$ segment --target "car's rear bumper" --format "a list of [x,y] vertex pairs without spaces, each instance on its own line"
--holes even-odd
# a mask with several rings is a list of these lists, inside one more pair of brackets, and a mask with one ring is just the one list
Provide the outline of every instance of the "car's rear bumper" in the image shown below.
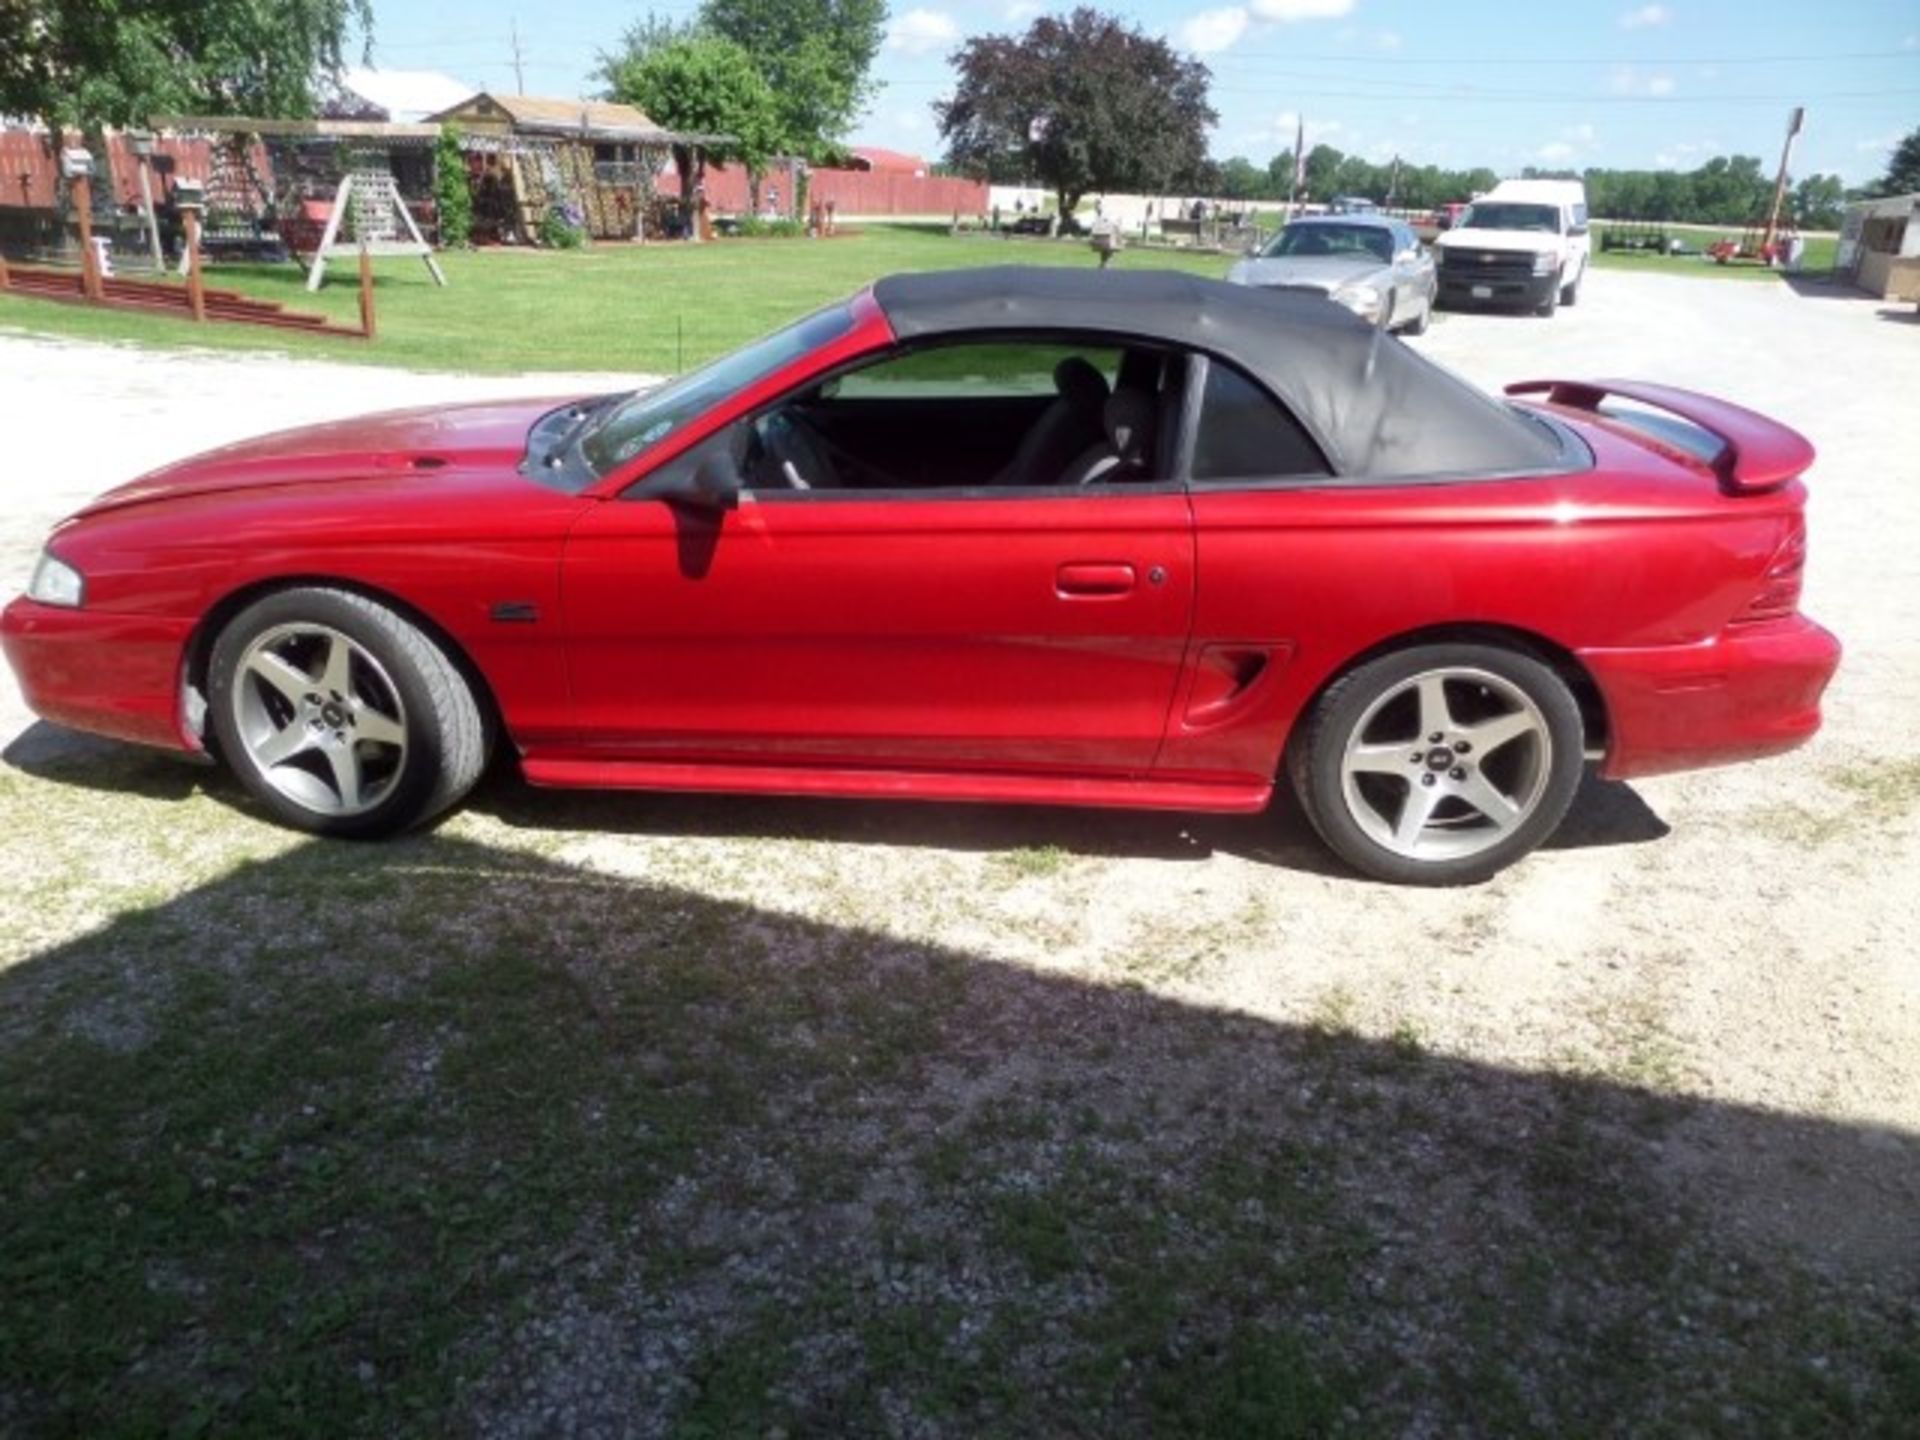
[[1448,272],[1443,268],[1438,274],[1436,303],[1445,308],[1504,307],[1532,309],[1544,305],[1559,285],[1558,274],[1510,278]]
[[181,660],[194,624],[188,620],[167,620],[45,605],[21,596],[0,613],[0,643],[31,711],[50,722],[123,740],[189,752],[199,748],[181,722]]
[[1596,649],[1577,652],[1601,690],[1607,711],[1608,743],[1601,774],[1609,778],[1627,778],[1709,766],[1778,754],[1806,742],[1821,722],[1820,700],[1839,663],[1842,648],[1836,637],[1811,620],[1797,616],[1783,621],[1730,628],[1705,644],[1641,649]]

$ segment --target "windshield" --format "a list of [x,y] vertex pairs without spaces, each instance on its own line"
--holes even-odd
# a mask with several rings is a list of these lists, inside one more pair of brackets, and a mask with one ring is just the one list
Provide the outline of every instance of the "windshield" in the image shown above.
[[1526,231],[1559,233],[1559,212],[1556,207],[1547,205],[1491,202],[1471,204],[1460,223],[1462,227],[1489,230]]
[[1344,256],[1373,258],[1386,264],[1392,261],[1392,241],[1388,230],[1376,225],[1351,225],[1316,223],[1287,225],[1262,252],[1265,258]]
[[637,393],[611,408],[589,426],[579,442],[582,454],[596,476],[604,476],[661,441],[722,399],[769,376],[819,346],[849,333],[855,324],[850,306],[840,304],[815,314],[657,388]]

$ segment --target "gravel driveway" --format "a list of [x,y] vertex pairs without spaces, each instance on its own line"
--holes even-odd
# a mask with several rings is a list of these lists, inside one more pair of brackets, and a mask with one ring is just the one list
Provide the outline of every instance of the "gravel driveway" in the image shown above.
[[[1896,1294],[1920,1283],[1920,728],[1920,324],[1857,296],[1600,271],[1555,319],[1443,315],[1418,347],[1486,387],[1537,376],[1653,378],[1724,395],[1793,424],[1816,441],[1806,608],[1848,646],[1821,737],[1802,752],[1768,763],[1586,790],[1558,844],[1486,886],[1456,893],[1385,889],[1334,872],[1294,820],[914,812],[886,807],[509,795],[454,824],[458,838],[524,850],[584,874],[661,880],[810,923],[855,924],[1054,978],[1393,1045],[1517,1074],[1591,1077],[1794,1125],[1826,1122],[1815,1150],[1682,1122],[1662,1132],[1648,1169],[1759,1255],[1781,1248],[1819,1273],[1874,1277]],[[0,387],[10,419],[0,569],[22,577],[47,525],[87,496],[164,459],[269,428],[434,399],[608,387],[609,377],[469,378],[115,349],[0,335]],[[0,681],[0,742],[12,743],[29,722],[9,678]],[[476,1400],[499,1433],[534,1433],[542,1412],[520,1413]],[[544,1395],[537,1357],[497,1383]],[[65,741],[43,728],[13,749],[15,760]]]

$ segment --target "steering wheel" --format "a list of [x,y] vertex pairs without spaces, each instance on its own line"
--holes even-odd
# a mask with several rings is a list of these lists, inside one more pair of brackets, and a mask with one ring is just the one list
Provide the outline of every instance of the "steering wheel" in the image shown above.
[[810,425],[787,409],[779,409],[763,417],[756,427],[771,482],[776,475],[791,489],[839,488],[840,480],[823,444]]

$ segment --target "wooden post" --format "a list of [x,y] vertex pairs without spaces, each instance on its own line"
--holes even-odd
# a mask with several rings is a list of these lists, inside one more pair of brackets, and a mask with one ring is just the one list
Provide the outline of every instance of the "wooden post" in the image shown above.
[[151,255],[156,273],[164,275],[165,269],[161,235],[154,201],[150,158],[153,146],[153,136],[143,133],[135,133],[130,136],[130,143],[135,153],[143,214],[147,225]]
[[0,292],[4,292],[10,288],[10,277],[6,260],[3,251],[0,251]]
[[205,299],[201,263],[200,231],[201,219],[199,207],[182,206],[185,234],[187,273],[187,285],[190,310],[195,321],[204,323],[206,319]]
[[71,193],[77,214],[82,255],[82,288],[87,300],[97,303],[103,299],[103,290],[97,255],[93,246],[91,218],[91,183],[88,175],[78,174],[71,177]]
[[374,340],[376,333],[376,323],[371,260],[367,239],[362,235],[359,247],[359,301],[361,321],[361,334],[369,341]]

